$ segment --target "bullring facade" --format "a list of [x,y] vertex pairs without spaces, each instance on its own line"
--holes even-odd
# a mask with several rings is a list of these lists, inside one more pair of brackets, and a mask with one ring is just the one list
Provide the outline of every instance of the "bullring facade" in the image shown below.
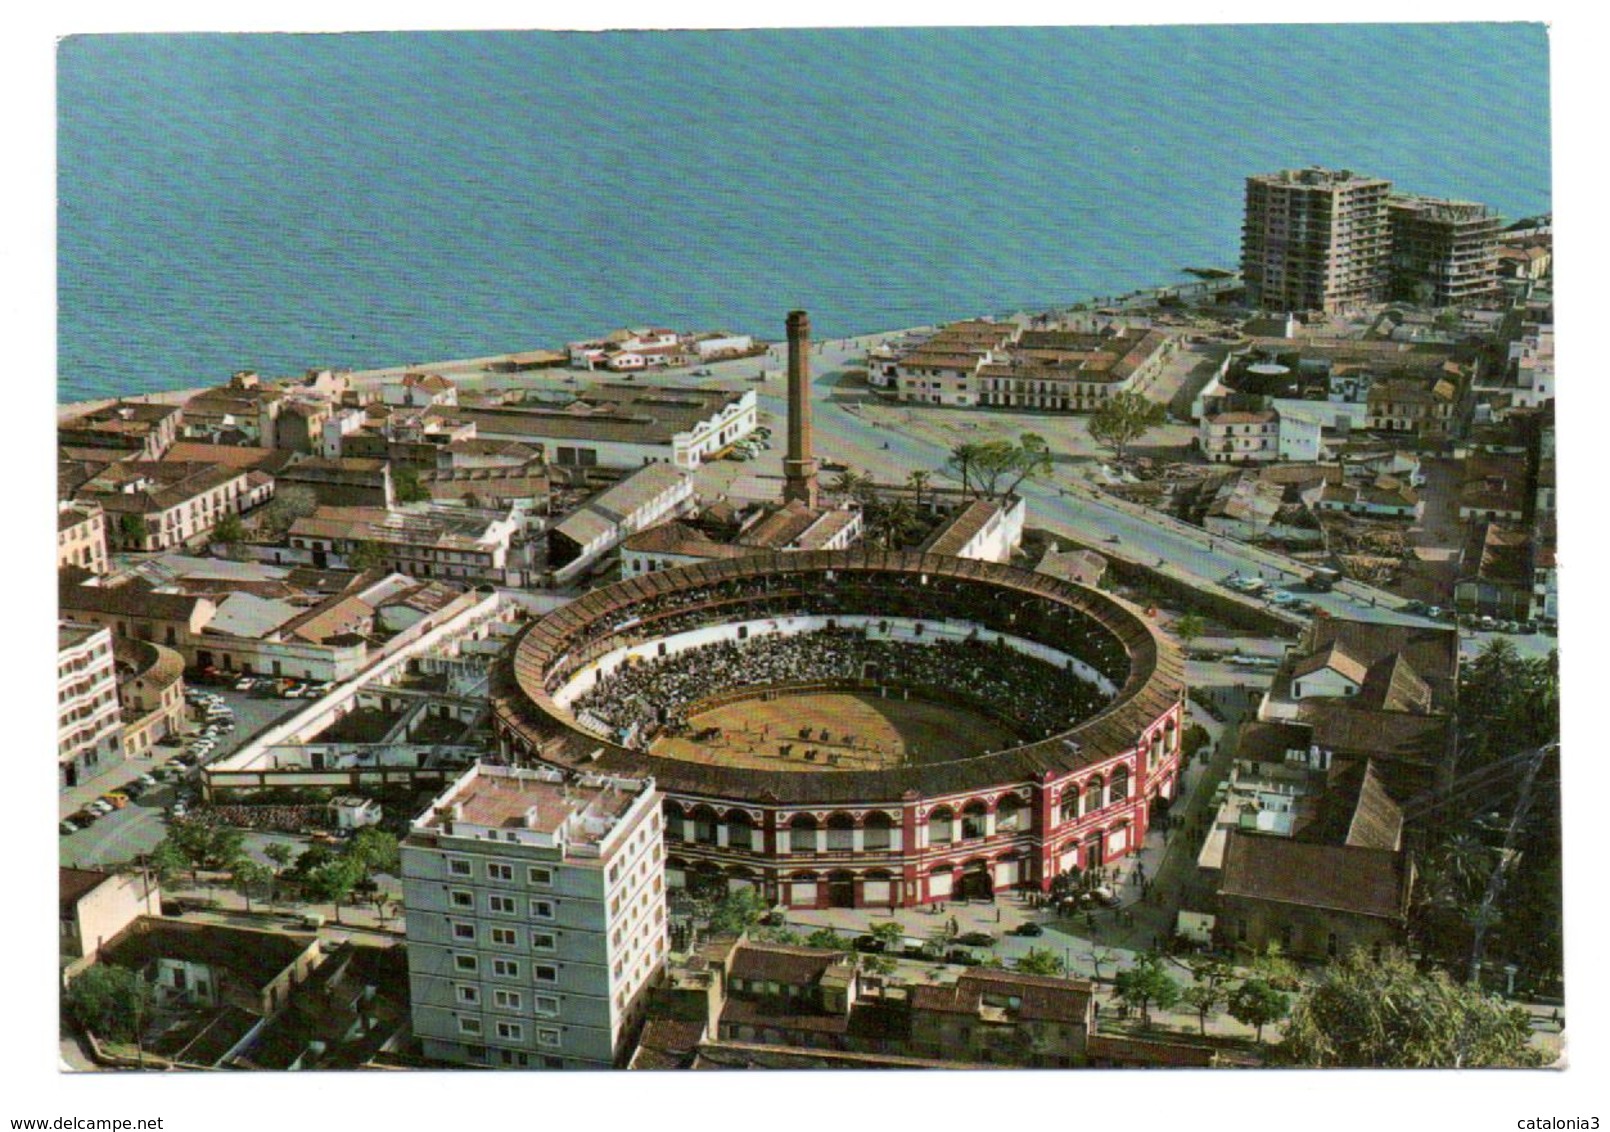
[[[991,563],[919,554],[842,551],[760,555],[657,572],[594,591],[535,623],[493,675],[492,700],[501,753],[511,762],[551,764],[596,773],[654,776],[665,796],[668,884],[720,887],[758,886],[769,901],[795,907],[895,907],[1047,887],[1058,872],[1101,866],[1140,847],[1153,814],[1172,800],[1179,776],[1184,694],[1183,664],[1177,649],[1141,614],[1121,601],[1074,583]],[[799,762],[777,767],[663,756],[636,733],[622,734],[608,721],[572,714],[568,707],[595,682],[715,639],[740,648],[753,634],[826,632],[911,644],[963,641],[984,664],[997,648],[1066,670],[1068,681],[1100,690],[1094,712],[1048,734],[1023,735],[1011,745],[974,754],[937,751],[869,769]],[[914,697],[955,704],[1003,725],[1027,714],[1023,705],[971,701],[964,676],[948,687],[890,687],[873,672],[831,682],[869,697]],[[826,685],[731,688],[714,679],[685,715],[740,698],[775,699]]]

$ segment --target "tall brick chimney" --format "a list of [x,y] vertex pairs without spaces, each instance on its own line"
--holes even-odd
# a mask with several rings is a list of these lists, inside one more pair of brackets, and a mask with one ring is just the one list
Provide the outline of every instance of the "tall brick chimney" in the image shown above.
[[788,447],[783,466],[785,475],[784,500],[801,500],[813,508],[818,502],[817,465],[812,453],[812,440],[809,392],[809,320],[807,312],[797,309],[787,315],[788,356]]

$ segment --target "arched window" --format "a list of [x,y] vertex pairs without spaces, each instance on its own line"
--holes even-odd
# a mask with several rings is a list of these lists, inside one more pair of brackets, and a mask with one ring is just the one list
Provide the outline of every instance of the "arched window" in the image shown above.
[[1112,802],[1118,802],[1128,797],[1129,789],[1129,773],[1126,765],[1119,765],[1112,773],[1109,790],[1109,797]]
[[748,849],[753,847],[753,823],[748,813],[741,810],[730,810],[726,816],[729,847]]
[[967,804],[962,811],[962,840],[970,840],[985,837],[987,808],[982,801],[975,800]]
[[1064,790],[1060,807],[1060,818],[1062,822],[1073,822],[1079,817],[1080,790],[1077,784],[1069,784]]
[[1088,814],[1100,809],[1105,803],[1104,798],[1104,780],[1098,776],[1089,781],[1085,786],[1083,813]]
[[697,807],[692,811],[691,818],[693,826],[693,842],[702,845],[715,845],[717,840],[716,835],[717,816],[711,808],[702,805]]
[[1014,796],[1008,795],[998,800],[996,808],[996,817],[995,828],[997,832],[1019,832],[1028,827],[1026,806]]
[[668,800],[663,807],[663,813],[665,829],[664,836],[665,841],[683,841],[683,813],[679,805]]
[[855,821],[851,815],[841,812],[837,812],[830,815],[827,822],[826,846],[829,851],[848,851],[853,849]]
[[892,834],[893,823],[886,813],[873,812],[866,815],[863,822],[863,845],[865,849],[890,849],[892,842]]
[[816,848],[816,834],[818,826],[814,817],[808,813],[794,816],[790,826],[790,849],[794,852],[814,852]]
[[947,807],[939,807],[931,812],[928,820],[929,840],[930,845],[938,845],[949,844],[953,841],[953,812]]

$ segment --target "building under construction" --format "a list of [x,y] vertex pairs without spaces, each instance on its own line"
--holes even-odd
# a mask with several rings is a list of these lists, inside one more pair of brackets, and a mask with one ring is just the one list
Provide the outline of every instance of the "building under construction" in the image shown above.
[[1394,193],[1388,204],[1392,246],[1391,267],[1392,297],[1436,307],[1454,306],[1492,296],[1498,289],[1498,239],[1503,220],[1483,204]]

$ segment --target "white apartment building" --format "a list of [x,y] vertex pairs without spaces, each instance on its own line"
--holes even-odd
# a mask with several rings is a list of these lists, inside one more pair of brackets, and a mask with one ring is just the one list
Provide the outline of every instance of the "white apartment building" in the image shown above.
[[661,797],[652,780],[566,775],[556,770],[479,765],[465,773],[416,820],[401,849],[413,1026],[427,1057],[460,1064],[517,1069],[604,1069],[621,1063],[650,988],[663,970],[667,949]]
[[58,627],[58,737],[59,787],[67,790],[121,762],[122,728],[111,633],[105,628],[63,620]]

